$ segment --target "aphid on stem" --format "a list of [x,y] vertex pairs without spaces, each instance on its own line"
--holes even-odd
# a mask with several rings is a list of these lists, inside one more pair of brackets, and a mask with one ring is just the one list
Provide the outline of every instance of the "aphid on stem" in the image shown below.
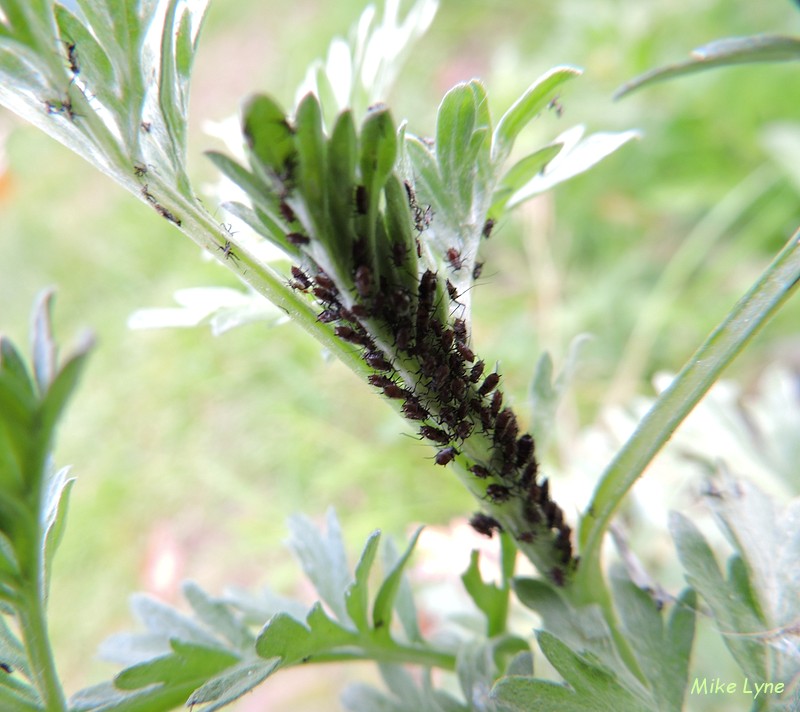
[[427,420],[430,416],[430,414],[416,399],[408,398],[402,406],[402,410],[406,418],[412,420]]
[[162,205],[156,202],[153,202],[153,206],[157,213],[164,218],[180,227],[183,222]]
[[297,232],[291,232],[286,234],[286,238],[289,243],[293,245],[298,246],[306,245],[310,243],[310,238],[307,236]]
[[233,252],[232,248],[232,244],[230,240],[226,240],[224,245],[218,245],[217,248],[218,250],[222,251],[224,259],[232,258],[235,262],[239,260],[238,256]]
[[491,476],[489,470],[484,467],[480,465],[474,464],[469,469],[470,472],[480,479],[486,479]]
[[388,377],[378,374],[372,374],[368,376],[368,382],[373,386],[381,388],[385,388],[389,386],[396,386],[395,381]]
[[473,365],[470,371],[469,377],[469,381],[474,384],[481,378],[484,369],[485,363],[481,360]]
[[443,449],[437,452],[435,459],[436,464],[444,466],[451,462],[455,457],[458,453],[455,447],[450,446]]
[[385,359],[384,355],[378,352],[369,352],[364,355],[364,360],[368,365],[376,370],[385,372],[392,370],[392,364]]
[[317,320],[321,323],[331,323],[340,319],[340,313],[335,309],[325,309],[317,316]]
[[149,192],[148,186],[146,183],[141,189],[140,193],[146,200],[152,204],[156,205],[157,202],[153,194]]
[[285,200],[281,200],[279,207],[281,214],[287,223],[292,223],[296,221],[296,216],[292,208],[288,204]]
[[487,486],[486,493],[487,497],[497,504],[500,504],[507,501],[511,495],[511,491],[507,486],[496,484],[490,484]]
[[292,288],[304,291],[308,290],[311,286],[311,282],[309,278],[303,270],[296,266],[292,266],[291,271],[293,278],[289,283]]
[[502,532],[502,527],[497,520],[490,516],[479,512],[474,514],[469,521],[470,526],[478,533],[491,539],[495,531]]
[[483,383],[478,390],[479,394],[483,396],[487,395],[498,385],[500,378],[499,374],[495,373],[491,373],[485,378]]
[[320,270],[314,277],[314,279],[318,285],[326,289],[333,291],[338,291],[334,282],[324,271]]
[[365,265],[361,265],[356,270],[354,280],[357,291],[360,297],[365,298],[369,296],[372,288],[372,271]]
[[369,199],[366,187],[362,185],[357,185],[355,193],[355,204],[357,213],[361,215],[367,215],[369,208]]
[[80,73],[80,67],[78,61],[76,43],[69,41],[61,40],[64,45],[65,45],[67,53],[67,58],[70,72],[73,74],[73,79],[74,81],[74,76]]
[[440,444],[447,444],[450,442],[450,438],[448,434],[442,430],[439,429],[432,426],[423,425],[420,429],[420,434],[427,439],[431,440]]
[[463,260],[459,251],[451,247],[447,251],[445,256],[454,271],[458,271],[462,268],[463,264]]

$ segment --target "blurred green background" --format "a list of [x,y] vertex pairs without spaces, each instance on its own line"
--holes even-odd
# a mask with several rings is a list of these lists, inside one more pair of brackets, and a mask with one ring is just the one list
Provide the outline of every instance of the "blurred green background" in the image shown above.
[[[26,341],[28,316],[35,293],[49,284],[59,289],[55,319],[62,344],[85,327],[97,334],[97,346],[59,439],[56,462],[73,464],[78,481],[52,590],[52,630],[68,693],[108,676],[115,668],[95,660],[96,647],[108,634],[131,627],[127,594],[146,589],[177,603],[176,582],[189,577],[216,594],[228,584],[298,593],[296,567],[283,546],[286,515],[301,510],[316,519],[334,504],[353,552],[374,527],[404,538],[411,523],[445,524],[474,510],[474,504],[449,473],[431,466],[429,448],[403,436],[409,429],[344,367],[324,361],[317,344],[296,327],[247,326],[215,339],[206,329],[130,332],[125,319],[139,307],[171,306],[174,289],[237,281],[157,215],[58,144],[4,112],[0,117],[6,157],[0,190],[0,329],[19,342]],[[591,422],[603,405],[622,403],[637,393],[651,393],[650,378],[658,369],[676,370],[744,292],[800,222],[800,168],[785,159],[797,122],[800,75],[792,65],[764,65],[719,71],[654,86],[615,104],[610,97],[620,84],[649,68],[684,59],[692,48],[722,36],[797,31],[800,15],[792,3],[654,0],[444,2],[432,28],[414,52],[388,102],[414,133],[430,136],[440,96],[454,83],[477,76],[485,80],[495,118],[540,74],[561,62],[582,66],[586,75],[570,84],[562,97],[563,118],[547,111],[524,135],[528,146],[540,145],[577,122],[595,131],[640,128],[644,138],[500,223],[483,249],[484,275],[473,293],[475,348],[487,362],[500,361],[508,395],[524,413],[528,383],[540,350],[548,349],[559,363],[576,333],[593,333],[568,410],[570,428]],[[202,132],[202,121],[226,119],[252,91],[267,91],[289,105],[310,61],[323,55],[332,36],[345,34],[364,8],[362,1],[238,0],[211,4],[193,83],[189,156],[198,187],[216,177],[201,151],[221,146]],[[294,672],[267,685],[272,691],[241,703],[239,709],[338,709],[329,697],[349,671]],[[800,364],[797,300],[787,305],[728,374],[747,384],[775,359]],[[666,273],[671,285],[660,301],[651,297]]]

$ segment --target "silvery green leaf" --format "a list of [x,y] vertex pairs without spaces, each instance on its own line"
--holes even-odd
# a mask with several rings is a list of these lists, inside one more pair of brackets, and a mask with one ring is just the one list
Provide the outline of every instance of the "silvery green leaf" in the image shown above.
[[153,308],[136,310],[129,318],[127,324],[130,329],[147,329],[193,327],[206,323],[210,324],[213,335],[219,335],[237,326],[255,322],[267,322],[272,325],[284,324],[288,319],[278,308],[258,294],[252,291],[245,291],[224,287],[203,287],[177,290],[174,294],[175,301],[182,306],[173,308]]
[[502,166],[508,157],[519,134],[545,107],[556,95],[558,89],[563,83],[582,74],[582,70],[576,67],[568,66],[561,66],[553,68],[537,79],[525,92],[505,113],[498,122],[494,132],[492,151],[492,160],[496,166]]
[[66,479],[70,467],[64,467],[48,478],[47,489],[42,507],[42,526],[44,530],[44,549],[45,583],[46,590],[49,583],[53,557],[62,539],[64,533],[70,492],[75,482],[75,478]]
[[553,187],[587,170],[631,140],[640,137],[640,132],[633,130],[618,132],[599,132],[583,138],[585,127],[580,125],[567,130],[552,142],[564,144],[562,150],[535,176],[509,198],[506,208],[511,209],[528,199]]
[[633,693],[624,686],[611,670],[602,665],[598,659],[571,649],[553,635],[539,631],[537,638],[539,645],[549,662],[553,665],[569,686],[548,681],[524,677],[505,677],[500,679],[493,689],[492,697],[512,710],[523,712],[534,710],[546,712],[643,712],[654,709],[647,699]]
[[538,360],[529,391],[531,419],[531,427],[539,452],[543,452],[550,441],[556,421],[555,415],[558,407],[575,376],[582,347],[593,337],[587,334],[580,334],[572,339],[564,364],[559,374],[554,377],[552,359],[547,352],[543,353]]
[[271,661],[255,662],[244,661],[225,670],[193,692],[185,704],[190,708],[194,705],[212,703],[208,706],[203,708],[203,712],[213,712],[226,706],[254,688],[266,679],[277,668],[279,661],[275,659]]
[[692,51],[692,58],[687,61],[669,65],[646,72],[623,85],[615,94],[615,98],[619,98],[635,90],[658,81],[691,74],[713,68],[749,63],[766,62],[800,61],[800,39],[793,37],[763,34],[752,36],[724,38],[713,41]]
[[326,516],[327,531],[325,535],[313,522],[301,515],[293,515],[288,521],[290,536],[288,545],[300,562],[305,573],[314,585],[322,599],[327,603],[340,621],[348,621],[349,617],[346,610],[345,593],[352,580],[348,567],[340,526],[334,511],[331,507]]

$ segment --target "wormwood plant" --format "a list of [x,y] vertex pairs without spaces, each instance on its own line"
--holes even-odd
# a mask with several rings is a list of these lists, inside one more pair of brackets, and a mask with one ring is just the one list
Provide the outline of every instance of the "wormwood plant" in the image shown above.
[[[405,51],[431,21],[436,3],[420,0],[400,22],[395,5],[389,5],[380,23],[370,7],[359,22],[352,46],[334,42],[327,63],[311,69],[296,106],[288,112],[269,96],[253,96],[243,109],[244,162],[213,152],[208,156],[248,197],[224,206],[254,231],[240,234],[213,219],[196,197],[186,170],[185,144],[189,77],[206,2],[79,0],[77,13],[47,1],[0,0],[0,101],[92,162],[238,275],[259,299],[266,297],[360,376],[435,448],[435,465],[448,467],[477,499],[471,526],[487,536],[498,534],[503,556],[500,582],[482,581],[475,552],[463,584],[485,619],[484,633],[444,645],[424,639],[403,573],[420,532],[401,553],[385,543],[376,593],[369,595],[381,538],[374,532],[351,573],[335,516],[329,513],[326,534],[301,517],[291,519],[291,545],[321,598],[309,611],[276,597],[231,593],[215,598],[193,583],[183,586],[191,616],[146,597],[134,598],[134,611],[148,633],[114,637],[105,650],[127,665],[112,681],[64,698],[47,637],[45,612],[49,564],[62,529],[70,480],[49,461],[54,427],[86,359],[86,345],[59,366],[50,329],[48,295],[35,311],[32,367],[5,338],[0,365],[0,561],[0,706],[16,710],[167,710],[183,704],[210,710],[227,705],[282,668],[333,661],[376,660],[390,694],[356,685],[342,699],[350,710],[679,710],[684,703],[698,592],[703,596],[741,670],[779,707],[797,700],[790,683],[800,668],[796,649],[772,644],[791,635],[792,608],[784,604],[798,588],[795,580],[778,572],[756,576],[754,531],[770,528],[775,549],[782,551],[775,516],[754,491],[760,514],[742,517],[734,485],[719,494],[718,514],[736,549],[725,578],[693,523],[675,514],[673,534],[690,586],[666,609],[620,571],[607,579],[599,552],[604,535],[626,492],[734,356],[792,292],[800,275],[796,235],[665,391],[599,480],[595,493],[574,534],[540,470],[534,439],[504,402],[501,374],[487,365],[470,337],[470,286],[480,274],[479,246],[502,216],[524,200],[591,165],[631,138],[634,133],[600,134],[581,142],[577,128],[508,167],[513,147],[522,129],[555,100],[564,83],[581,73],[573,67],[556,67],[535,82],[495,123],[489,113],[485,87],[476,80],[456,86],[441,100],[433,138],[415,137],[381,101]],[[535,679],[529,641],[508,627],[511,593],[543,619],[537,645],[565,683]],[[542,413],[552,412],[561,386],[546,355],[539,362],[534,391]],[[434,686],[432,669],[457,672],[459,694]],[[534,563],[540,578],[513,577],[517,551]],[[269,263],[260,249],[265,240],[279,247],[289,262]],[[244,322],[253,314],[250,306],[227,318]],[[780,516],[796,535],[794,510]],[[403,665],[419,665],[425,673],[415,680]],[[796,564],[797,552],[787,548],[784,560]]]

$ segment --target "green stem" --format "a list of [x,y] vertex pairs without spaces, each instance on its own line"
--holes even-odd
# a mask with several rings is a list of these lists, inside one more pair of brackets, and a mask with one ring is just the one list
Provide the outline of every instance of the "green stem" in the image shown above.
[[[24,602],[18,609],[21,630],[30,665],[32,680],[40,694],[47,712],[67,712],[67,705],[57,672],[48,634],[43,596],[43,584],[41,580],[35,580],[23,594]],[[42,565],[37,579],[44,575]]]
[[[579,541],[583,564],[578,567],[573,593],[578,601],[600,603],[613,632],[618,629],[610,595],[603,576],[600,557],[602,539],[614,513],[629,490],[685,418],[710,388],[730,362],[740,353],[753,336],[777,311],[800,284],[800,230],[794,235],[754,285],[687,363],[669,387],[660,396],[633,434],[606,469],[581,522]],[[624,644],[621,652],[624,656],[628,646]],[[615,638],[620,642],[621,637],[615,632]]]
[[498,636],[506,632],[507,628],[511,587],[511,581],[514,575],[518,550],[517,546],[513,538],[508,533],[504,532],[500,534],[501,562],[501,583],[500,588],[503,593],[502,605],[498,604],[494,612],[494,616],[488,620],[488,637]]

